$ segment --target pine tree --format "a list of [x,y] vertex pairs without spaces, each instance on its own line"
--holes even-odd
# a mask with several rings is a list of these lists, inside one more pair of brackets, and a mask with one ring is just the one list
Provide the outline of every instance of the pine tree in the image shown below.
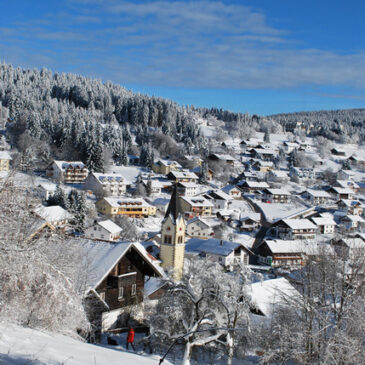
[[208,165],[206,161],[204,161],[201,166],[200,172],[199,181],[201,184],[208,184],[209,178],[209,172]]

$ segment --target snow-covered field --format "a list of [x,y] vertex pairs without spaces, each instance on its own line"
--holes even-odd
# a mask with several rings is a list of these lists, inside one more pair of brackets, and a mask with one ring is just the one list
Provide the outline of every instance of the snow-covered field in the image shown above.
[[[0,364],[9,365],[22,365],[26,364],[49,365],[118,365],[154,365],[159,363],[160,356],[155,355],[143,356],[121,350],[116,348],[89,344],[58,334],[53,334],[12,325],[0,325]],[[164,364],[172,364],[164,360]]]

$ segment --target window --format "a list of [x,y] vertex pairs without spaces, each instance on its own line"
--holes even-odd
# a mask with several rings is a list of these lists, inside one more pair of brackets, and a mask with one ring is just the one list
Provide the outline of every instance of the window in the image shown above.
[[100,292],[99,295],[102,300],[105,301],[105,292]]
[[168,235],[165,235],[164,239],[164,243],[170,243],[171,245],[172,241],[172,236]]
[[177,240],[179,244],[180,243],[183,243],[183,236],[178,236]]
[[131,291],[131,295],[134,296],[136,295],[136,284],[132,284]]
[[118,290],[118,300],[119,300],[123,299],[124,293],[124,287],[119,287]]

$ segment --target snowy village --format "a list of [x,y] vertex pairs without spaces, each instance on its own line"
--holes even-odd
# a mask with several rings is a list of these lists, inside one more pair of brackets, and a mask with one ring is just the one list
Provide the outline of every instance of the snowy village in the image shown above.
[[364,26],[365,2],[358,1],[150,0],[21,0],[3,1],[0,11],[0,365],[365,365],[365,65]]
[[[183,110],[191,119],[174,139],[168,131],[177,127],[167,121],[160,127],[146,125],[143,129],[131,119],[120,126],[116,119],[105,120],[107,112],[93,111],[93,121],[83,122],[82,113],[91,112],[66,100],[51,99],[48,107],[40,110],[34,96],[28,98],[34,106],[29,107],[21,92],[9,95],[0,91],[1,104],[0,177],[1,213],[1,313],[12,322],[31,328],[73,334],[78,340],[115,349],[113,356],[128,363],[227,364],[283,362],[289,352],[296,361],[317,361],[329,351],[328,346],[340,347],[343,356],[355,356],[356,341],[363,341],[350,326],[357,326],[363,302],[365,235],[365,150],[361,144],[318,135],[313,124],[289,119],[260,121],[248,115],[240,116],[237,128],[213,111]],[[2,66],[3,84],[18,76],[28,93],[34,82],[58,82],[60,76]],[[30,351],[19,341],[7,351]],[[60,116],[53,124],[46,117],[57,110]],[[14,336],[22,338],[25,334],[15,327]],[[10,345],[1,336],[0,350]],[[62,85],[76,80],[69,74]],[[150,120],[154,108],[145,111]]]

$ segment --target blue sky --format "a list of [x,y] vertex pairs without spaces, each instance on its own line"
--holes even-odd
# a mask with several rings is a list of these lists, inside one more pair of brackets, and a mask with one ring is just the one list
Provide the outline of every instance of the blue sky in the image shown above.
[[18,66],[39,68],[43,66],[58,72],[71,72],[119,83],[134,91],[171,98],[181,104],[193,104],[199,106],[214,106],[236,111],[265,114],[306,110],[356,108],[365,106],[365,40],[362,19],[365,13],[365,2],[358,0],[308,0],[301,2],[291,0],[193,1],[108,0],[10,1],[0,0],[0,59]]

